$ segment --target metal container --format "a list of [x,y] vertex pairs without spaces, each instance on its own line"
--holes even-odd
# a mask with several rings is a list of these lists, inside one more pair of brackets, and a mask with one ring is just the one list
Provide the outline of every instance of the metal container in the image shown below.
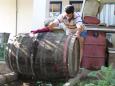
[[85,38],[84,48],[82,61],[81,66],[90,70],[97,70],[101,68],[101,66],[104,66],[105,65],[106,53],[106,37],[104,32],[98,32],[88,31],[88,35],[86,39]]

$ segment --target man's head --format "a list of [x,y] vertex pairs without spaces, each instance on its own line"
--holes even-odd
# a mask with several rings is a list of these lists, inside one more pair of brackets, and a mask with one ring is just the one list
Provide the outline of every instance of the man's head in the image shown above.
[[65,8],[65,12],[68,14],[74,13],[74,6],[72,5],[67,5]]
[[72,5],[67,5],[65,8],[66,18],[67,16],[68,20],[71,20],[73,17],[74,10],[74,6]]

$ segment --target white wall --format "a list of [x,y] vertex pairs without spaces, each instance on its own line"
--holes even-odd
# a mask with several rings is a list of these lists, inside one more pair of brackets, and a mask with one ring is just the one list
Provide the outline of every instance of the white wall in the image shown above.
[[[16,7],[16,0],[0,0],[0,32],[7,32],[11,33],[16,34],[16,30],[17,28],[17,33],[21,33],[30,32],[31,26],[32,28],[32,24],[33,8],[33,0],[17,0],[17,10]],[[17,11],[17,20],[16,17],[16,9]]]
[[49,16],[49,0],[34,0],[34,2],[33,7],[34,5],[33,12],[33,23],[32,28],[34,29],[44,26],[44,22],[45,18],[48,18]]
[[17,32],[20,33],[26,33],[30,32],[31,28],[32,28],[32,24],[33,12],[33,0],[18,0],[17,5],[17,12],[18,10],[17,19]]
[[15,26],[16,22],[16,1],[14,0],[0,0],[0,32],[6,32],[15,33],[15,32],[16,24]]

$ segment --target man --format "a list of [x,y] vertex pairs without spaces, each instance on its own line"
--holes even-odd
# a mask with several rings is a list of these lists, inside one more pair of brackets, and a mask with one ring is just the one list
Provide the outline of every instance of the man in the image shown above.
[[88,32],[84,31],[84,29],[81,16],[79,16],[81,15],[77,12],[78,13],[74,12],[74,6],[70,5],[67,5],[65,8],[65,12],[61,14],[52,22],[46,27],[36,30],[32,31],[31,32],[35,34],[35,33],[44,32],[52,31],[54,28],[55,27],[59,25],[60,23],[64,23],[65,25],[65,30],[66,28],[65,32],[66,30],[66,35],[74,34],[75,35],[79,38],[80,46],[80,63],[81,61],[83,50],[84,36],[85,38],[87,33]]

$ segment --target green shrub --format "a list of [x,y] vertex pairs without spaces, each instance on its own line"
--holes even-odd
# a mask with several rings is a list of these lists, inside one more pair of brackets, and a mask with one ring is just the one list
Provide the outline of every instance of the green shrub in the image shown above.
[[102,70],[94,71],[91,72],[87,75],[91,77],[96,77],[97,79],[96,80],[90,79],[92,80],[86,80],[82,81],[78,84],[75,86],[115,86],[115,69],[112,68],[112,65],[108,66],[110,67],[106,67],[102,66],[101,69]]

